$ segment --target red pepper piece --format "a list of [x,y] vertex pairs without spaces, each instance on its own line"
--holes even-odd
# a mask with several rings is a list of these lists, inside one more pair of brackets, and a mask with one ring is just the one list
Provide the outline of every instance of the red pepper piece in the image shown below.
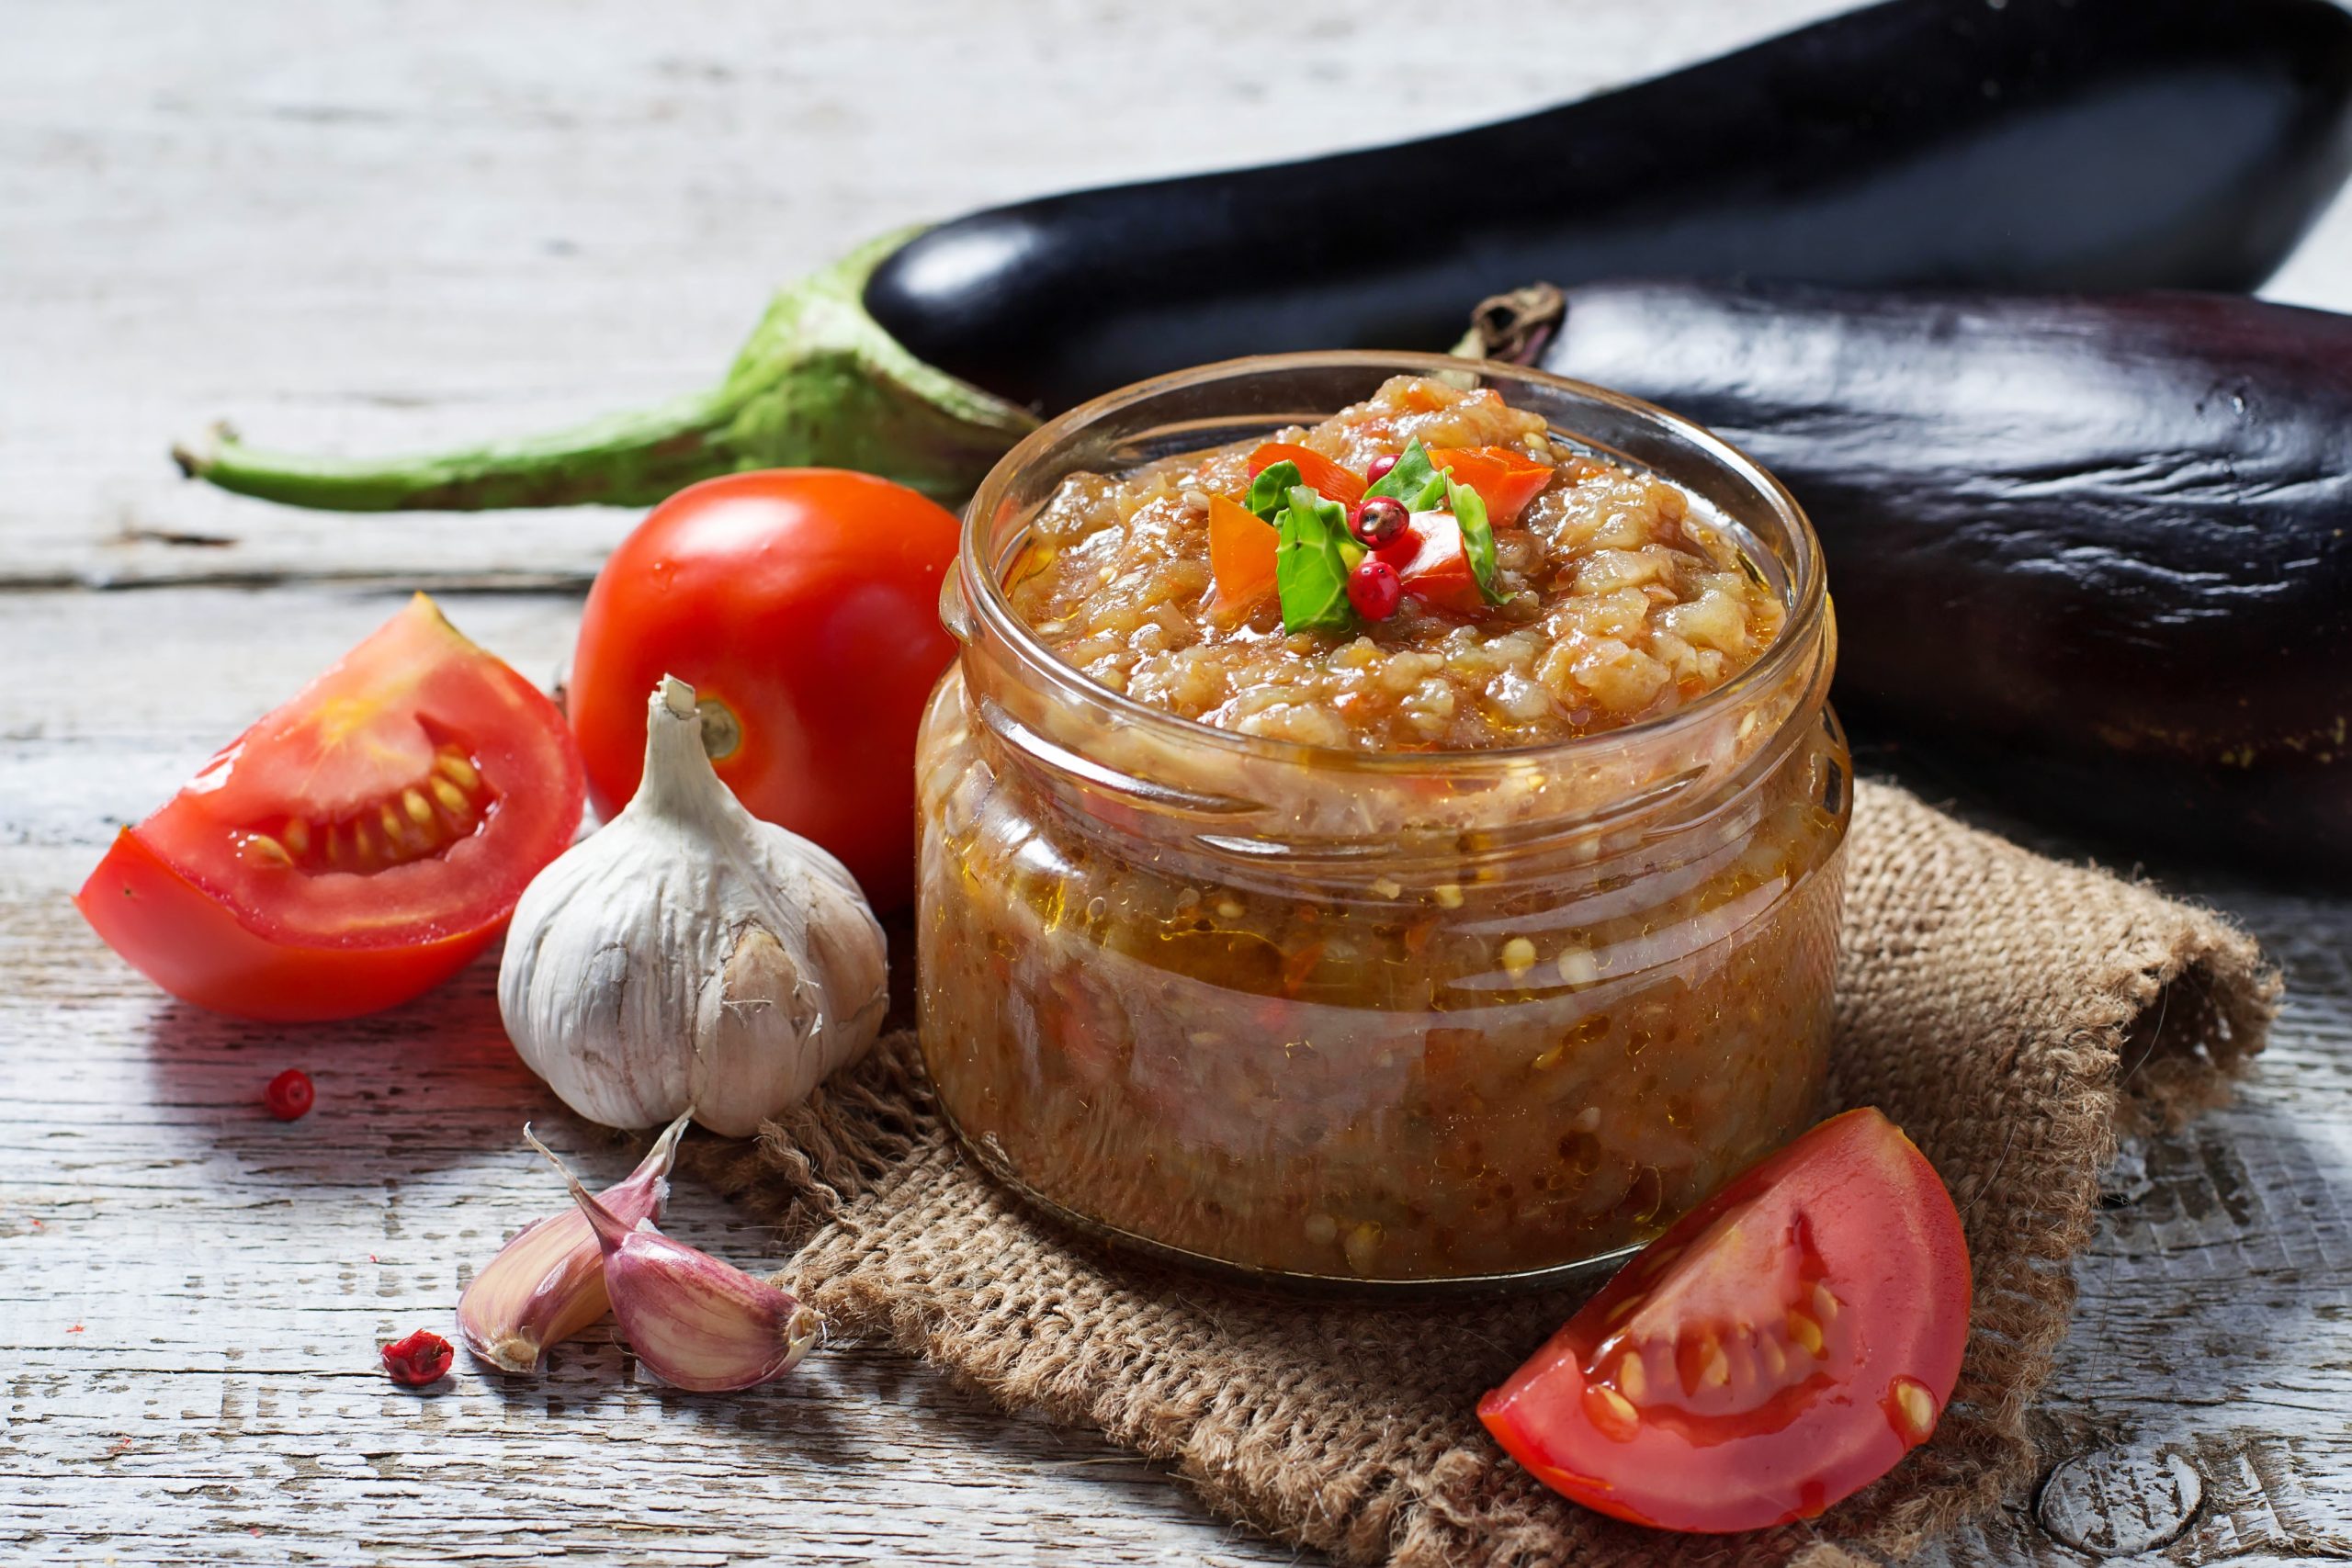
[[1433,448],[1427,451],[1431,466],[1448,471],[1457,482],[1476,490],[1487,506],[1489,523],[1496,527],[1508,526],[1549,483],[1555,469],[1537,464],[1522,454],[1500,446],[1474,448]]
[[1305,446],[1287,443],[1268,443],[1258,447],[1249,458],[1249,471],[1253,479],[1266,468],[1285,460],[1297,464],[1304,482],[1327,500],[1334,500],[1351,507],[1360,501],[1368,486],[1365,479],[1330,459]]

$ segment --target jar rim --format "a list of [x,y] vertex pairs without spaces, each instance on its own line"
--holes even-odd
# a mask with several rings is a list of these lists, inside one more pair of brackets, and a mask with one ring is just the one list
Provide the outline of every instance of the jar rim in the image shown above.
[[[1370,774],[1509,770],[1565,761],[1662,739],[1712,721],[1759,690],[1772,690],[1819,640],[1828,604],[1822,547],[1806,513],[1777,477],[1747,454],[1694,421],[1620,392],[1524,366],[1448,355],[1384,350],[1329,350],[1252,355],[1205,364],[1129,385],[1092,399],[1041,424],[996,463],[964,510],[956,566],[958,585],[967,611],[1018,660],[1025,673],[1060,694],[1098,705],[1128,725],[1182,742],[1263,761]],[[1158,398],[1250,374],[1317,369],[1498,378],[1544,386],[1614,408],[1712,458],[1768,508],[1789,539],[1790,604],[1782,627],[1760,657],[1733,678],[1670,713],[1566,739],[1510,747],[1442,750],[1366,751],[1238,732],[1150,706],[1097,682],[1054,654],[1012,607],[989,558],[989,523],[1016,478],[1066,441],[1110,416]],[[1666,468],[1651,468],[1663,479],[1681,482]]]

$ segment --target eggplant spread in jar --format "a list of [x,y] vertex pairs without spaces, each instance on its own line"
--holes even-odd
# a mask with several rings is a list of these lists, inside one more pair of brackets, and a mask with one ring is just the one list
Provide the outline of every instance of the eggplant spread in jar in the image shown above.
[[[1814,1117],[1826,1056],[1846,812],[1843,746],[1823,707],[1827,654],[1747,681],[1786,628],[1791,604],[1736,527],[1674,480],[1582,450],[1496,393],[1402,376],[1319,424],[1109,474],[1069,473],[1034,515],[1001,583],[1005,605],[1055,661],[1154,716],[1059,724],[1049,744],[974,702],[973,649],[934,697],[922,744],[922,1016],[925,1059],[944,1107],[981,1160],[1067,1214],[1123,1237],[1263,1272],[1385,1280],[1491,1279],[1555,1269],[1643,1240]],[[1249,805],[1244,819],[1134,782],[1178,773],[1227,782]],[[1182,756],[1210,731],[1247,739],[1235,761]]]

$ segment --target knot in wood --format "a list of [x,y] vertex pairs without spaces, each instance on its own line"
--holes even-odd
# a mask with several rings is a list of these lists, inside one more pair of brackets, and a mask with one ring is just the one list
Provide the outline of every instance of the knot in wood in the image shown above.
[[2047,1475],[2035,1503],[2035,1516],[2043,1529],[2064,1545],[2100,1557],[2128,1556],[2157,1548],[2177,1538],[2192,1521],[2202,1502],[2202,1477],[2182,1453],[2117,1447],[2098,1450],[2060,1462]]

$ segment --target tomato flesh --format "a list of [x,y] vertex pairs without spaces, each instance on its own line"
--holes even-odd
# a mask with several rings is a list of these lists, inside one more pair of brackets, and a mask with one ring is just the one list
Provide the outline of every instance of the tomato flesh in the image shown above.
[[1394,558],[1385,549],[1384,558],[1402,562],[1396,566],[1404,593],[1428,604],[1463,615],[1478,614],[1485,606],[1458,519],[1450,512],[1431,511],[1410,514],[1407,533],[1390,546]]
[[1698,1532],[1736,1532],[1813,1517],[1879,1477],[1930,1435],[1957,1380],[1969,1325],[1970,1279],[1966,1243],[1948,1192],[1925,1157],[1877,1111],[1861,1109],[1829,1120],[1736,1179],[1640,1254],[1478,1409],[1502,1447],[1543,1482],[1581,1504],[1641,1525]]
[[460,969],[502,930],[526,884],[571,842],[582,815],[585,779],[560,712],[516,672],[462,637],[422,594],[323,674],[221,750],[169,803],[119,836],[74,901],[107,944],[176,997],[218,1010],[276,1021],[356,1016],[408,999]]

